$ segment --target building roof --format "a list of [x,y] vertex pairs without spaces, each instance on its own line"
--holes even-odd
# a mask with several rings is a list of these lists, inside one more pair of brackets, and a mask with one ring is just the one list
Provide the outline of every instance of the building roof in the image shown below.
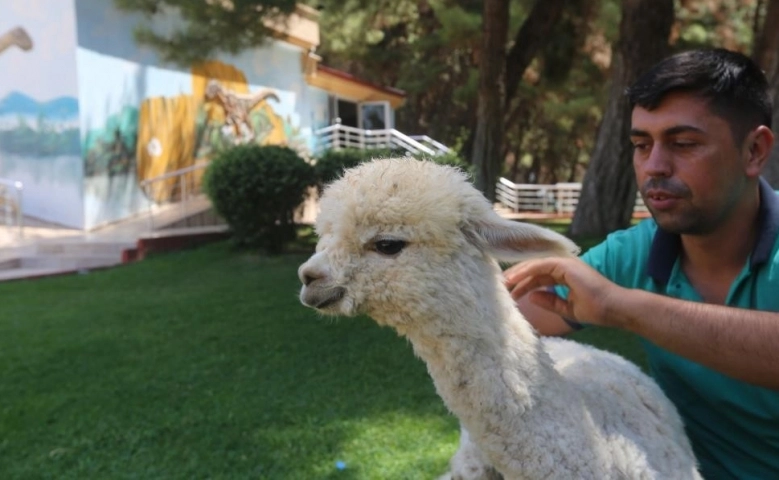
[[317,64],[306,77],[308,84],[322,89],[337,96],[357,102],[372,101],[388,101],[394,110],[404,104],[406,96],[405,91],[391,87],[379,85],[365,80],[343,71],[323,65]]

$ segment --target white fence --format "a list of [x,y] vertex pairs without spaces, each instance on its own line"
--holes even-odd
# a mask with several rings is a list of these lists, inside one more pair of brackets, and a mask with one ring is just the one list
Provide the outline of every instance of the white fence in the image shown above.
[[395,148],[401,149],[413,155],[424,154],[432,156],[450,152],[446,146],[426,136],[410,137],[395,129],[365,130],[340,124],[335,124],[316,131],[317,139],[316,153],[331,149],[353,148],[358,149],[372,149]]
[[[496,198],[499,203],[515,212],[536,212],[563,215],[572,215],[576,208],[580,196],[581,188],[581,183],[533,184],[517,184],[500,177],[496,187]],[[633,213],[646,213],[647,211],[642,199],[638,193]]]

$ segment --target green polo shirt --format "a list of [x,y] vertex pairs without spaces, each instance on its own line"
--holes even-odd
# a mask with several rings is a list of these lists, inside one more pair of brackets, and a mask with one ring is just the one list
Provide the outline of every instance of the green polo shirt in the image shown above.
[[[779,479],[779,392],[741,382],[671,353],[643,339],[652,375],[680,412],[700,465],[702,475],[708,480],[731,479]],[[583,260],[617,284],[686,300],[703,301],[679,267],[680,237],[658,229],[654,220],[646,220],[634,227],[608,235],[607,240],[583,254]],[[766,182],[761,181],[760,231],[749,260],[731,286],[726,301],[729,306],[767,311],[779,312],[779,198]]]

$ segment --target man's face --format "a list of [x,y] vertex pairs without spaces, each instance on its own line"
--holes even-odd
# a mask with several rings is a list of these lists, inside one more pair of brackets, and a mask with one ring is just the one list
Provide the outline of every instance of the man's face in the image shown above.
[[667,95],[656,109],[650,111],[638,106],[633,109],[632,116],[631,141],[634,147],[633,160],[638,186],[645,203],[659,226],[666,231],[683,234],[707,234],[712,232],[727,219],[743,196],[747,186],[747,176],[744,170],[744,148],[735,144],[731,129],[726,121],[712,112],[704,99],[686,93],[672,93]]

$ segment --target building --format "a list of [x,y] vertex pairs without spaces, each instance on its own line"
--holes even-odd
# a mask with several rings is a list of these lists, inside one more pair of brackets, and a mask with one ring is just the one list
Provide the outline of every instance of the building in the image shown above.
[[[0,178],[21,181],[24,186],[23,214],[77,229],[89,230],[142,213],[161,198],[149,198],[140,185],[145,180],[208,161],[216,149],[236,143],[283,144],[307,153],[315,147],[315,131],[332,123],[337,117],[343,125],[369,129],[392,128],[395,110],[403,103],[404,92],[371,84],[322,65],[315,52],[320,40],[317,11],[300,5],[287,24],[274,27],[278,35],[266,46],[234,55],[226,55],[186,68],[162,62],[152,50],[138,46],[133,39],[133,27],[145,18],[117,11],[110,0],[0,0]],[[155,21],[158,28],[170,28],[178,21],[173,14]]]

